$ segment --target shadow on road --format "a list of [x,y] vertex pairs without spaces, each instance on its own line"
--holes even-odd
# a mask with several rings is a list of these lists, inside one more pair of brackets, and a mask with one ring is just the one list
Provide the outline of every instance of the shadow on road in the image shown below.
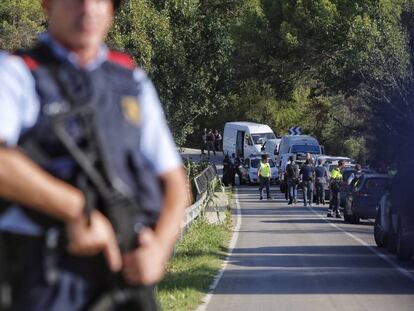
[[[414,295],[414,282],[403,276],[387,263],[375,255],[364,246],[281,246],[279,247],[235,248],[230,259],[233,269],[226,270],[214,294],[348,294],[391,294]],[[406,270],[414,271],[414,263],[406,263]]]

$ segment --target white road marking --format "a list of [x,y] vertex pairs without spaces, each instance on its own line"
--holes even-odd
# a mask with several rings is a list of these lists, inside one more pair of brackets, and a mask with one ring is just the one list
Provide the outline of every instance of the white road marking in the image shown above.
[[406,269],[402,267],[395,262],[388,256],[380,252],[375,248],[364,241],[353,234],[348,232],[337,225],[336,224],[329,221],[322,215],[316,212],[312,207],[308,207],[313,213],[326,222],[331,226],[344,233],[356,241],[369,249],[369,250],[382,259],[402,274],[407,277],[412,281],[414,281],[414,275]]
[[235,194],[236,194],[235,198],[237,213],[237,220],[235,228],[233,230],[233,235],[229,245],[229,252],[227,257],[225,261],[223,262],[222,267],[215,278],[213,283],[210,287],[209,292],[203,299],[203,303],[195,311],[205,311],[208,305],[212,298],[214,290],[218,284],[226,268],[235,246],[237,242],[240,229],[241,225],[241,213],[240,204],[238,200],[238,192],[236,187],[235,189]]

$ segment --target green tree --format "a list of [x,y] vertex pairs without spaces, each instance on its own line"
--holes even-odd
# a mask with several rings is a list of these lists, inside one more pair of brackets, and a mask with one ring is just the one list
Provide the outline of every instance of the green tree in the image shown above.
[[28,47],[33,41],[38,33],[45,30],[45,20],[42,9],[40,5],[40,1],[26,0],[10,0],[1,2],[0,9],[0,49],[9,51],[13,51],[21,48]]

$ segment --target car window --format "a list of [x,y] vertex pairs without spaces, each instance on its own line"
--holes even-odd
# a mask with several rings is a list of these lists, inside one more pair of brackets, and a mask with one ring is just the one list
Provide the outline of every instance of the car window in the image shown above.
[[293,153],[304,153],[319,154],[320,152],[320,147],[317,145],[293,145],[291,148],[290,152]]
[[354,174],[354,170],[347,170],[343,171],[343,180],[346,181],[347,181],[349,177],[350,177],[353,172]]
[[370,193],[380,193],[385,191],[388,183],[388,179],[384,178],[367,178],[366,181],[362,190],[366,191]]
[[[254,168],[258,168],[260,161],[260,159],[251,159],[251,167]],[[271,159],[269,159],[270,168],[271,167],[275,167],[275,164],[273,160]]]
[[254,168],[258,168],[258,167],[260,160],[258,159],[252,159],[251,162],[251,167]]
[[253,140],[254,144],[262,144],[266,141],[270,139],[276,139],[276,137],[274,133],[259,133],[257,134],[251,134],[251,136]]

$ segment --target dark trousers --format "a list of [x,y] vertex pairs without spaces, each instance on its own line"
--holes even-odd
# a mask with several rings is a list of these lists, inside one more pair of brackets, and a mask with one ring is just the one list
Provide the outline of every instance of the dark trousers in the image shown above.
[[304,205],[306,206],[312,204],[313,200],[313,191],[314,189],[312,180],[308,181],[304,181],[303,184],[303,195]]
[[270,178],[268,177],[259,176],[260,184],[259,189],[260,197],[262,197],[262,192],[263,188],[267,188],[266,189],[267,198],[270,198]]
[[325,182],[319,182],[317,180],[315,184],[316,188],[316,203],[319,204],[324,203],[325,201]]
[[340,191],[339,187],[334,187],[331,190],[330,207],[333,213],[337,214],[339,213],[340,195]]
[[214,146],[214,141],[207,141],[207,148],[208,156],[210,156],[210,152],[212,151],[215,156],[216,152]]
[[297,184],[296,180],[288,180],[288,189],[289,201],[292,202],[294,198],[295,200],[297,196]]
[[204,154],[205,154],[206,147],[206,143],[207,142],[201,141],[201,153]]
[[[80,257],[72,256],[62,249],[58,254],[57,274],[58,278],[54,283],[47,282],[45,276],[45,249],[43,239],[13,234],[3,234],[9,263],[9,278],[12,289],[13,305],[12,311],[88,311],[104,293],[108,292],[111,287],[110,282],[111,275],[107,268],[106,263],[102,255],[90,257]],[[137,291],[138,303],[129,301],[120,305],[106,307],[107,311],[134,310],[158,310],[153,287],[143,287]]]

